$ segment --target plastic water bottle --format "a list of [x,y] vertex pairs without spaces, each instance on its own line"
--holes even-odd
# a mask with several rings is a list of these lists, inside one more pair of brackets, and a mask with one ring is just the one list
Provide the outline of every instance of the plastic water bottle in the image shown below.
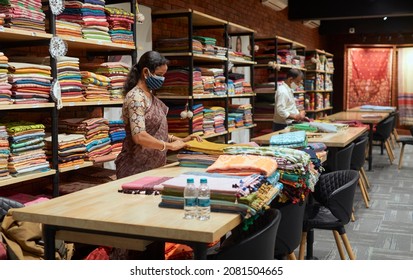
[[187,184],[184,190],[184,218],[187,219],[193,219],[196,217],[197,207],[197,201],[198,191],[194,183],[194,179],[192,178],[188,178],[187,180]]
[[208,220],[210,217],[210,191],[209,187],[207,183],[207,179],[203,178],[200,180],[200,184],[198,192],[198,200],[197,215],[197,219],[200,220]]

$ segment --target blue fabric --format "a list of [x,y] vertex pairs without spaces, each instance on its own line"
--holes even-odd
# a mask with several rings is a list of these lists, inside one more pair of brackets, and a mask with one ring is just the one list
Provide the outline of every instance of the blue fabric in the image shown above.
[[270,140],[270,145],[280,146],[285,147],[306,147],[307,145],[307,140],[305,131],[294,131],[296,132],[282,133],[284,134],[273,135]]

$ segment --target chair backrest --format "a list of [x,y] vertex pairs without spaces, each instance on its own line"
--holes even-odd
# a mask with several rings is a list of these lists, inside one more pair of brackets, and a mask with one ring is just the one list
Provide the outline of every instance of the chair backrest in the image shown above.
[[351,163],[350,167],[351,169],[359,171],[364,164],[365,162],[365,158],[366,148],[368,143],[368,139],[369,138],[365,137],[359,140],[359,141],[354,143],[354,146],[351,157]]
[[388,139],[390,136],[393,129],[394,116],[391,116],[386,119],[378,124],[377,123],[376,130],[376,134],[380,135],[380,137],[384,140]]
[[[262,222],[264,222],[263,227],[236,243],[229,246],[225,246],[225,240],[223,245],[223,249],[216,255],[216,259],[229,260],[274,260],[274,252],[275,240],[278,228],[281,218],[281,214],[279,210],[275,209],[268,209],[264,215]],[[254,222],[262,223],[257,221]]]
[[339,150],[334,153],[329,153],[327,158],[327,162],[326,169],[330,172],[340,170],[349,170],[351,165],[351,157],[354,146],[354,143],[351,143],[351,144]]
[[305,202],[303,203],[298,203],[294,204],[290,202],[282,204],[278,204],[276,207],[281,213],[281,219],[276,238],[274,256],[284,256],[289,254],[293,252],[299,245],[301,240],[303,221],[306,206]]
[[349,222],[352,212],[354,196],[359,177],[359,173],[354,170],[341,170],[321,175],[315,189],[314,196],[316,200],[329,209],[334,216],[344,224]]
[[11,199],[9,199],[5,197],[0,197],[0,223],[2,222],[9,209],[14,208],[19,208],[24,207],[24,204],[21,203]]
[[413,127],[412,125],[409,129],[412,136],[413,136]]

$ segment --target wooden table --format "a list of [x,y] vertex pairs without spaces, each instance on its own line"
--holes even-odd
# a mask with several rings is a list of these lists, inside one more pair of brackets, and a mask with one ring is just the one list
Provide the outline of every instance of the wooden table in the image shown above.
[[369,139],[368,160],[369,170],[372,170],[372,153],[373,131],[373,125],[378,123],[389,117],[389,112],[356,112],[344,111],[346,112],[341,112],[324,117],[324,119],[328,119],[332,121],[358,121],[365,124],[369,124]]
[[392,107],[388,109],[369,109],[361,108],[361,106],[357,106],[347,110],[347,111],[352,112],[367,112],[371,113],[376,112],[382,113],[380,112],[389,112],[387,113],[395,112],[397,109],[397,107]]
[[169,166],[142,173],[56,198],[37,204],[12,210],[13,218],[19,221],[26,221],[42,223],[43,227],[45,243],[45,259],[54,259],[55,245],[55,238],[67,241],[98,245],[104,245],[130,249],[142,250],[153,240],[167,241],[187,244],[194,249],[194,258],[201,259],[206,259],[207,244],[217,240],[241,223],[241,217],[237,214],[211,212],[211,219],[207,221],[189,220],[183,219],[183,210],[157,207],[161,200],[161,196],[135,195],[119,193],[118,190],[123,183],[132,181],[145,176],[176,176],[187,171],[199,171],[204,169]]
[[[308,137],[308,143],[315,143],[320,142],[324,143],[328,147],[345,147],[356,139],[366,131],[367,131],[367,127],[349,127],[348,129],[334,133],[307,133]],[[271,137],[274,135],[282,133],[289,132],[288,128],[280,131],[274,132],[250,139],[260,145],[269,145]]]

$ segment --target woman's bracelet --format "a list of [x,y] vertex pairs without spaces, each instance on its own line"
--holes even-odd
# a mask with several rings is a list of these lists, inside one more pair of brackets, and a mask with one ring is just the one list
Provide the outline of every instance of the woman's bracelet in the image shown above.
[[159,151],[165,151],[166,149],[166,145],[165,141],[161,140],[163,144],[163,148]]
[[176,136],[172,135],[171,136],[169,139],[169,142],[173,142],[174,141],[174,137]]

